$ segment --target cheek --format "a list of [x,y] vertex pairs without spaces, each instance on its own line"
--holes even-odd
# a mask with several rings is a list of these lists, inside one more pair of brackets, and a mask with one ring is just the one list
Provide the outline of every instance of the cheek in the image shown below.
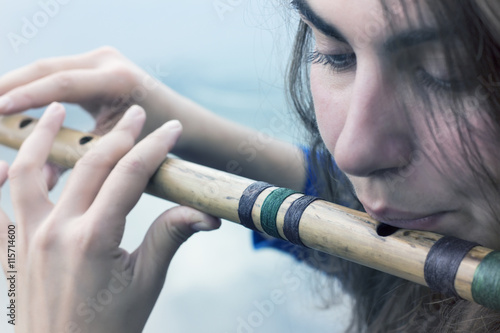
[[347,113],[350,95],[346,89],[338,87],[336,84],[332,83],[325,71],[317,66],[312,66],[310,75],[311,89],[314,105],[316,117],[320,134],[328,149],[333,155],[337,140],[343,128]]

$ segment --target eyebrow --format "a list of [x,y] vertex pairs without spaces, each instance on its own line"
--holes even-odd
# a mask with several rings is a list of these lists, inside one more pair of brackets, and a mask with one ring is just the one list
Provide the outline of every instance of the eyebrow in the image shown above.
[[330,24],[326,22],[310,8],[309,4],[304,0],[293,0],[291,3],[302,16],[319,30],[323,32],[326,35],[334,38],[343,43],[348,43],[346,38],[341,34],[337,28]]
[[[440,38],[438,31],[432,28],[422,28],[422,29],[406,31],[400,33],[394,36],[392,36],[384,43],[384,47],[389,53],[394,53],[402,49],[413,47],[427,42],[436,41]],[[347,38],[342,35],[336,27],[328,23],[312,10],[306,0],[293,0],[291,3],[301,15],[315,27],[326,35],[334,38],[343,43],[349,44]]]
[[415,30],[404,32],[392,37],[384,43],[384,47],[390,52],[396,52],[401,49],[413,47],[423,43],[435,41],[439,40],[439,34],[437,30],[433,29],[425,29]]

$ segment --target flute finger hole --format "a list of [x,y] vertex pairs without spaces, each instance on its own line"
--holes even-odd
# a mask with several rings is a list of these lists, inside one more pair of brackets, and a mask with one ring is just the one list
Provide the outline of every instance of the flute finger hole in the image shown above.
[[94,139],[93,137],[89,136],[84,136],[86,137],[82,137],[79,142],[81,144],[79,145],[84,145],[88,143]]
[[33,121],[33,119],[25,118],[27,119],[22,120],[19,125],[19,128],[22,129],[26,127],[32,123]]

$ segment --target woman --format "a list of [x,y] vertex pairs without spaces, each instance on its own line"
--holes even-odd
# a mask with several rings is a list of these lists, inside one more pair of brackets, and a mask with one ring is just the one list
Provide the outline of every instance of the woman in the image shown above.
[[[220,118],[180,96],[163,85],[153,84],[145,73],[112,50],[106,48],[80,56],[45,60],[8,74],[0,79],[0,113],[7,114],[47,104],[55,100],[81,104],[95,117],[99,131],[106,132],[114,127],[103,143],[83,158],[72,174],[62,198],[55,206],[47,202],[47,186],[54,185],[56,173],[53,167],[43,167],[50,146],[65,114],[60,104],[51,105],[9,171],[20,238],[26,240],[18,251],[25,264],[19,269],[20,308],[19,331],[51,332],[140,331],[160,291],[169,261],[180,243],[196,230],[210,230],[218,226],[218,220],[186,208],[177,208],[165,213],[154,223],[141,247],[130,256],[119,249],[125,217],[167,151],[223,170],[229,161],[237,160],[245,176],[300,190],[313,180],[315,193],[366,211],[389,226],[432,231],[476,242],[493,249],[500,249],[499,196],[498,186],[500,161],[495,150],[500,140],[498,76],[500,6],[491,0],[377,1],[366,2],[333,0],[292,0],[301,17],[289,76],[291,98],[311,136],[312,148],[304,150],[273,139],[250,160],[241,154],[240,144],[256,133]],[[500,314],[483,307],[435,293],[426,288],[331,257],[327,268],[356,300],[352,330],[369,332],[494,331],[500,329]],[[120,94],[141,85],[149,87],[146,99],[115,102]],[[104,307],[88,295],[111,295],[115,301]],[[134,106],[121,118],[125,107],[137,103],[145,109]],[[152,132],[133,149],[134,140]],[[200,124],[212,124],[208,132],[199,130]],[[178,118],[184,129],[174,120],[156,130],[157,125]],[[7,178],[7,167],[2,165],[1,180]],[[8,220],[2,217],[3,230],[7,230]],[[0,248],[6,249],[5,233]],[[71,273],[63,276],[53,274],[64,271]],[[90,171],[95,179],[89,184]]]

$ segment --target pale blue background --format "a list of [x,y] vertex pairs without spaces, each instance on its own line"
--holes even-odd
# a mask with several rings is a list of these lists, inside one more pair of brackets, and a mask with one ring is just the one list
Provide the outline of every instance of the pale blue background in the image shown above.
[[[16,52],[7,38],[9,33],[21,33],[24,18],[31,20],[42,8],[39,1],[18,0],[14,1],[0,0],[0,74],[44,57],[80,53],[105,45],[112,45],[168,85],[222,115],[289,141],[300,142],[299,126],[289,113],[283,98],[283,73],[288,59],[296,18],[276,1],[254,0],[229,1],[195,0],[174,1],[132,0],[94,1],[68,0],[38,33]],[[348,318],[349,313],[343,305],[324,311],[315,287],[322,283],[321,275],[273,250],[254,251],[251,247],[249,231],[225,221],[220,231],[196,235],[182,247],[172,264],[165,288],[147,325],[145,332],[191,333],[312,332],[341,332]],[[172,204],[145,196],[130,216],[123,244],[125,248],[132,250],[139,244],[150,222]],[[285,302],[275,306],[271,313],[261,313],[262,322],[250,326],[251,330],[238,328],[242,320],[246,322],[255,318],[256,304],[270,300],[271,293],[277,290],[284,294]],[[91,119],[76,108],[71,108],[65,125],[82,130],[92,129]],[[12,216],[7,188],[2,191],[2,207]],[[232,3],[231,10],[220,15],[213,6],[217,3]],[[0,157],[11,162],[16,153],[0,147]],[[0,281],[0,301],[6,305],[5,281]],[[0,323],[0,332],[14,332],[3,318]],[[63,184],[59,185],[51,196],[56,200]],[[281,126],[269,126],[272,117],[276,118]],[[0,310],[0,319],[5,317],[6,310]],[[38,116],[41,111],[30,111]]]

